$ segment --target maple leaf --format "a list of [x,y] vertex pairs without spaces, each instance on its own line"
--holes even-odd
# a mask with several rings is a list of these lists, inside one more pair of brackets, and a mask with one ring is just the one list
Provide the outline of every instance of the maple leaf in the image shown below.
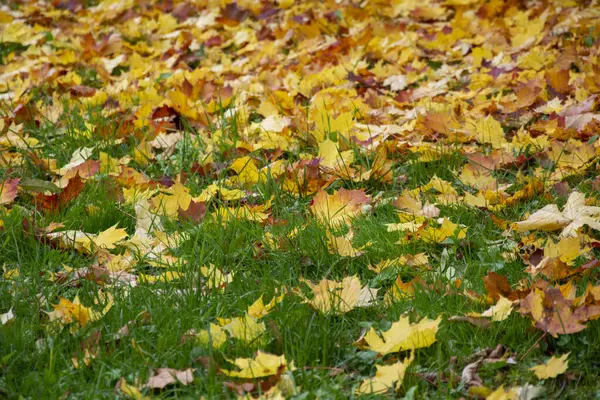
[[210,346],[214,348],[219,348],[226,342],[227,338],[226,331],[218,325],[210,323],[208,329],[202,330],[195,334],[197,342],[205,346]]
[[516,400],[520,398],[518,392],[517,388],[504,389],[504,386],[500,386],[499,388],[485,397],[486,400]]
[[519,313],[532,316],[534,326],[556,337],[560,334],[570,334],[579,332],[587,327],[583,323],[590,319],[597,318],[600,316],[600,306],[594,305],[578,305],[574,298],[566,298],[559,288],[548,288],[543,291],[535,287],[520,303]]
[[71,332],[75,332],[76,330],[102,318],[114,305],[112,295],[101,292],[96,300],[96,305],[101,301],[105,303],[104,307],[99,311],[94,310],[92,307],[87,307],[82,305],[77,295],[72,303],[70,300],[63,298],[60,299],[59,303],[54,306],[54,311],[47,313],[50,321],[57,321],[62,325],[74,323],[71,327]]
[[130,385],[126,382],[125,378],[121,378],[119,382],[117,383],[116,388],[117,389],[126,396],[133,398],[135,400],[149,400],[150,398],[141,394],[140,389],[132,385]]
[[341,151],[337,143],[327,139],[320,143],[319,144],[319,149],[318,156],[320,159],[320,165],[331,169],[345,171],[347,175],[350,164],[352,164],[354,160],[354,152],[351,150]]
[[405,358],[404,361],[389,365],[376,365],[376,373],[375,377],[365,379],[361,384],[357,390],[357,394],[376,394],[385,392],[392,388],[396,392],[400,387],[404,379],[404,376],[408,367],[414,359],[414,352],[411,352],[410,358]]
[[162,389],[169,385],[174,384],[178,382],[184,385],[190,384],[194,378],[193,374],[196,369],[189,368],[185,370],[179,370],[168,368],[158,368],[143,386],[143,388],[158,389]]
[[21,178],[16,178],[14,179],[9,179],[3,182],[0,186],[0,205],[8,204],[14,201],[17,196],[18,192],[18,185]]
[[54,212],[67,205],[79,196],[85,185],[81,177],[77,174],[67,182],[68,183],[60,193],[50,195],[40,194],[36,196],[36,204],[46,211]]
[[490,325],[484,322],[479,322],[480,319],[485,319],[489,318],[492,322],[502,321],[508,318],[508,316],[512,313],[513,307],[513,302],[501,296],[499,296],[498,302],[493,306],[486,310],[482,313],[467,313],[466,318],[456,318],[450,319],[456,321],[461,321],[463,320],[471,323],[477,326],[488,327],[486,326]]
[[361,214],[364,206],[370,203],[369,197],[365,194],[364,190],[347,190],[343,188],[338,191],[330,195],[326,191],[322,190],[315,195],[310,206],[311,211],[322,224],[327,225],[335,226],[343,223],[348,224],[354,218]]
[[256,341],[260,342],[262,335],[266,332],[266,328],[264,322],[259,322],[258,319],[248,315],[241,317],[237,317],[230,320],[225,320],[222,325],[224,330],[225,330],[234,338],[248,344]]
[[273,308],[283,300],[284,296],[283,294],[273,297],[270,302],[265,305],[263,301],[263,294],[253,304],[249,306],[247,311],[248,315],[254,318],[261,318],[268,314]]
[[263,352],[259,350],[256,354],[254,358],[238,358],[234,360],[227,360],[231,363],[237,366],[239,370],[227,370],[221,369],[221,372],[228,376],[245,379],[254,379],[283,373],[287,370],[294,371],[293,363],[288,363],[283,355],[278,356]]
[[[372,327],[359,342],[361,346],[369,350],[374,351],[383,355],[405,350],[413,350],[419,348],[428,347],[436,341],[436,334],[442,318],[441,316],[434,320],[426,318],[414,324],[410,324],[408,316],[402,316],[399,321],[392,323],[391,328],[380,335]],[[362,342],[366,343],[363,346]]]
[[359,248],[355,248],[352,243],[354,232],[350,231],[345,235],[338,237],[334,236],[328,230],[326,233],[328,241],[329,252],[332,254],[337,254],[343,257],[355,257],[360,256],[365,248],[370,246],[372,242],[369,242]]
[[306,298],[300,291],[296,291],[310,306],[324,314],[332,314],[336,315],[343,314],[350,311],[356,307],[363,307],[371,305],[376,299],[378,289],[371,289],[366,286],[361,287],[361,283],[359,278],[355,276],[345,277],[341,282],[331,280],[323,279],[316,285],[311,282],[303,279],[301,281],[307,284],[313,292],[313,298]]
[[116,243],[126,238],[128,235],[125,229],[122,228],[116,229],[117,224],[100,233],[92,240],[97,247],[107,249],[111,249],[115,248],[115,243]]
[[546,206],[532,214],[527,220],[519,222],[513,224],[514,229],[518,232],[534,230],[554,231],[562,228],[561,237],[569,237],[576,236],[579,228],[586,225],[596,230],[600,230],[600,222],[598,219],[600,216],[600,207],[590,206],[585,206],[585,195],[579,192],[573,192],[569,196],[562,212],[555,203]]
[[248,185],[252,185],[257,183],[260,178],[260,174],[254,160],[250,156],[235,159],[230,168],[238,174],[237,177],[237,182]]
[[490,144],[494,149],[501,148],[506,144],[507,144],[501,124],[491,116],[487,116],[487,117],[483,119],[479,119],[475,124],[475,135],[478,142],[485,144]]
[[200,266],[200,274],[206,278],[206,284],[210,289],[214,288],[221,289],[225,287],[233,281],[234,273],[225,274],[219,269],[215,266],[211,264],[208,266]]
[[570,353],[568,353],[558,357],[559,356],[554,356],[545,363],[541,365],[535,366],[529,369],[529,370],[533,371],[538,379],[543,379],[554,378],[559,375],[565,373],[568,367],[568,361],[567,359]]
[[181,183],[176,183],[164,193],[161,193],[151,199],[152,204],[156,210],[162,212],[169,217],[176,217],[178,214],[180,209],[183,211],[187,211],[193,197],[189,194],[189,190]]

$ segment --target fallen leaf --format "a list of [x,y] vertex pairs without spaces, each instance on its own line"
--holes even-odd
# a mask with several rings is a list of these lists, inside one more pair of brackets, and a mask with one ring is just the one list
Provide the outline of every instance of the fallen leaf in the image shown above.
[[4,325],[14,320],[15,318],[15,316],[11,308],[8,312],[1,314],[0,315],[0,325]]
[[159,368],[154,371],[154,375],[150,377],[146,383],[141,388],[162,389],[169,385],[174,384],[178,382],[186,386],[195,380],[193,374],[196,369],[189,368],[185,370],[179,370],[168,368]]
[[231,360],[227,360],[231,363],[236,365],[239,370],[221,370],[225,375],[238,378],[247,379],[251,379],[264,377],[279,374],[288,370],[294,370],[293,364],[288,364],[284,355],[278,356],[258,351],[254,358],[238,358],[233,361]]
[[331,195],[323,190],[316,194],[311,203],[310,209],[320,223],[326,226],[335,226],[343,223],[348,224],[354,218],[358,216],[362,213],[363,206],[369,204],[370,200],[363,190],[347,190],[343,188]]
[[558,357],[559,356],[554,356],[547,361],[546,363],[530,368],[534,373],[538,379],[543,379],[554,378],[563,373],[567,371],[568,367],[568,361],[567,359],[570,353],[568,353]]
[[377,394],[386,392],[390,389],[397,391],[402,384],[407,369],[414,359],[414,352],[411,353],[410,357],[401,362],[390,365],[376,365],[376,374],[374,377],[365,379],[361,384],[357,390],[357,394]]
[[413,350],[419,348],[428,347],[436,341],[436,334],[442,319],[440,315],[435,321],[425,318],[414,324],[410,324],[408,317],[402,316],[399,321],[392,323],[391,328],[380,335],[372,328],[368,331],[359,344],[364,348],[384,355],[406,350]]
[[357,307],[364,307],[372,305],[376,298],[378,289],[371,289],[366,286],[361,286],[359,278],[354,276],[344,278],[341,282],[324,279],[317,284],[311,282],[303,279],[302,281],[308,285],[314,294],[312,298],[305,297],[301,292],[297,292],[310,306],[324,314],[332,314],[337,315],[346,313]]
[[18,194],[18,186],[20,179],[16,178],[14,179],[9,179],[5,181],[0,184],[0,205],[8,204],[14,201]]
[[526,220],[521,222],[517,222],[512,225],[517,232],[535,230],[554,231],[563,228],[560,237],[571,237],[576,235],[579,228],[586,225],[596,230],[600,230],[600,222],[597,217],[600,217],[600,207],[588,206],[585,205],[585,195],[578,192],[574,192],[570,194],[562,213],[555,204],[548,205],[537,211]]

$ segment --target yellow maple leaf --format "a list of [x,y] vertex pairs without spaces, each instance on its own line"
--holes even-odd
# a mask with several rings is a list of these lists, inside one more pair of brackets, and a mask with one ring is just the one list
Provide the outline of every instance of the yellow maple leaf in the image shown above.
[[570,353],[568,353],[558,357],[559,356],[554,356],[547,361],[546,363],[530,368],[531,371],[533,371],[538,379],[543,379],[554,378],[559,375],[564,373],[568,368],[568,361],[567,359]]
[[157,196],[153,197],[151,201],[154,207],[157,212],[162,212],[169,217],[176,217],[180,208],[184,211],[188,209],[193,197],[189,194],[189,190],[183,185],[177,181],[173,186],[163,193],[158,194]]
[[502,148],[507,142],[501,124],[491,116],[487,116],[487,117],[483,119],[479,119],[475,124],[475,134],[476,140],[480,143],[487,144],[491,144],[493,148]]
[[322,224],[334,226],[344,223],[348,223],[354,218],[361,214],[364,206],[368,204],[370,200],[363,190],[347,190],[343,188],[338,191],[330,195],[326,191],[322,190],[315,195],[311,204],[310,209],[315,216]]
[[227,338],[226,332],[223,328],[216,324],[210,323],[209,328],[199,331],[196,335],[197,341],[201,344],[207,346],[210,344],[213,348],[218,348],[222,346],[226,342]]
[[589,251],[589,248],[581,249],[581,239],[576,236],[574,237],[566,237],[561,239],[558,243],[555,243],[549,238],[544,247],[544,257],[553,258],[557,258],[571,266],[576,258],[583,253]]
[[306,298],[301,292],[297,292],[310,306],[324,314],[334,314],[338,315],[348,312],[356,307],[364,307],[372,304],[376,298],[378,289],[371,289],[366,286],[361,287],[361,283],[359,278],[355,276],[345,277],[341,282],[331,280],[323,279],[316,285],[311,282],[303,279],[301,280],[310,287],[313,292],[313,298]]
[[97,247],[107,249],[111,249],[115,248],[115,244],[120,241],[126,238],[128,235],[125,229],[122,228],[116,229],[116,225],[115,225],[98,234],[93,240],[94,243]]
[[140,389],[132,385],[127,384],[125,378],[121,378],[117,386],[118,388],[124,395],[134,399],[135,400],[149,400],[150,398],[141,394]]
[[263,317],[269,313],[273,308],[283,300],[284,295],[283,294],[273,297],[269,303],[265,305],[263,301],[263,294],[253,304],[249,306],[247,311],[248,315],[254,318],[258,319]]
[[318,156],[321,160],[319,164],[330,169],[347,171],[350,165],[354,160],[354,152],[351,150],[341,151],[338,144],[328,139],[327,139],[319,143],[319,147]]
[[346,136],[353,127],[354,125],[353,116],[353,112],[346,112],[341,114],[336,118],[330,116],[327,110],[319,109],[319,113],[315,118],[315,122],[317,131],[313,133],[318,142],[323,141],[330,132],[339,132],[342,136]]
[[222,326],[232,337],[233,337],[245,343],[251,343],[259,339],[266,330],[264,322],[258,322],[258,320],[248,315],[241,317],[237,317],[232,319]]
[[139,281],[151,284],[158,282],[169,282],[180,279],[185,275],[181,273],[176,271],[167,271],[158,275],[151,275],[143,273],[138,273]]
[[[511,314],[513,307],[513,303],[509,300],[502,296],[499,296],[498,302],[487,310],[480,314],[481,317],[486,317],[491,318],[492,321],[502,321],[506,319]],[[468,316],[479,316],[473,313],[469,313]]]
[[350,231],[345,235],[337,237],[331,234],[328,230],[326,233],[328,241],[329,252],[332,254],[337,254],[343,257],[355,257],[359,256],[364,253],[362,250],[371,245],[371,241],[359,248],[355,248],[352,242],[354,234],[353,231]]
[[94,304],[104,303],[104,307],[99,311],[95,310],[91,307],[87,307],[82,304],[81,303],[78,296],[76,296],[72,303],[70,300],[61,297],[59,303],[54,306],[54,310],[47,313],[50,321],[57,321],[62,325],[74,323],[71,327],[71,333],[82,327],[86,326],[88,323],[96,321],[103,317],[112,307],[114,303],[113,298],[110,294],[99,292]]
[[515,400],[519,399],[518,390],[517,388],[511,388],[507,390],[501,385],[498,389],[486,396],[486,400]]
[[454,236],[459,239],[462,239],[466,237],[466,228],[459,228],[459,225],[452,222],[448,218],[443,218],[441,222],[440,228],[429,225],[423,230],[418,232],[419,238],[426,242],[433,243],[440,243],[450,237]]
[[209,264],[209,266],[200,266],[200,274],[206,278],[206,284],[210,289],[217,288],[223,288],[233,281],[233,273],[226,274],[212,264]]
[[410,358],[406,358],[402,361],[391,365],[376,365],[376,373],[375,377],[365,379],[361,384],[357,390],[357,394],[374,394],[383,393],[391,389],[397,391],[400,387],[403,381],[407,369],[414,359],[414,352],[411,352]]
[[259,180],[259,171],[255,163],[254,159],[248,156],[235,159],[230,168],[237,173],[237,182],[244,184],[251,185],[256,184]]
[[393,323],[390,329],[379,334],[372,327],[367,333],[363,339],[366,344],[365,348],[379,353],[383,355],[405,350],[411,350],[419,348],[428,347],[436,341],[436,334],[442,318],[441,316],[434,320],[426,318],[414,324],[410,324],[408,316],[402,316],[399,321]]
[[233,361],[227,360],[238,367],[239,371],[221,369],[221,372],[228,376],[245,379],[252,379],[270,376],[290,370],[294,370],[293,363],[288,364],[284,355],[278,356],[263,352],[259,350],[254,358],[238,358]]

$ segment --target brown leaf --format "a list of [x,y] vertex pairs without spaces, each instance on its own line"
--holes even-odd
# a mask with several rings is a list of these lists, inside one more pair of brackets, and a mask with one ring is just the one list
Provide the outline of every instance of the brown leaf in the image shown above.
[[8,179],[0,184],[0,205],[8,204],[14,201],[17,196],[18,192],[18,184],[21,178],[17,178],[13,179]]
[[168,368],[158,368],[153,376],[149,378],[143,388],[162,389],[169,385],[179,382],[186,386],[192,382],[194,378],[193,373],[196,369],[189,368],[185,370],[179,370]]
[[192,200],[189,204],[188,208],[183,211],[180,207],[178,211],[179,218],[183,221],[187,221],[197,223],[201,222],[204,218],[206,213],[206,202],[196,202]]
[[36,205],[46,211],[55,212],[67,205],[72,201],[79,196],[85,185],[78,173],[68,181],[69,182],[62,192],[58,194],[48,195],[40,194],[36,196]]
[[500,295],[510,300],[516,300],[517,298],[516,293],[512,290],[507,278],[494,272],[488,272],[488,274],[483,278],[485,287],[491,297],[496,301],[497,301]]
[[546,71],[545,76],[547,82],[557,93],[565,94],[572,90],[569,84],[570,70],[568,69],[560,69],[555,68]]
[[96,89],[92,87],[80,85],[75,85],[77,86],[72,86],[69,90],[71,95],[75,97],[89,97],[93,96],[96,92]]

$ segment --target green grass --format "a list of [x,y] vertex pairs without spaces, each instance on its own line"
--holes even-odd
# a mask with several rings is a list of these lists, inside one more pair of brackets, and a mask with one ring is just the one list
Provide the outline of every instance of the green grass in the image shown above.
[[[90,266],[94,257],[71,250],[54,248],[23,229],[23,219],[40,229],[52,222],[63,222],[66,227],[96,234],[116,224],[131,234],[135,229],[135,210],[105,194],[115,178],[99,175],[88,180],[84,193],[57,214],[40,214],[27,195],[19,196],[18,205],[1,215],[4,225],[0,232],[0,264],[5,271],[0,283],[0,313],[12,309],[17,318],[0,328],[0,397],[40,399],[45,398],[93,399],[120,397],[113,388],[122,376],[128,383],[145,382],[155,368],[196,368],[194,382],[188,386],[174,385],[153,394],[158,398],[236,398],[222,383],[230,380],[218,370],[231,368],[226,359],[251,356],[259,349],[291,359],[297,368],[292,374],[298,391],[294,399],[351,399],[360,382],[375,373],[375,365],[383,362],[372,352],[359,350],[353,343],[369,325],[384,328],[407,313],[414,322],[424,317],[451,316],[487,308],[445,288],[449,282],[441,268],[452,268],[467,290],[484,293],[482,277],[492,270],[506,276],[512,284],[525,276],[521,261],[506,261],[500,253],[515,246],[491,220],[488,212],[457,205],[442,206],[442,215],[469,228],[465,239],[435,244],[416,242],[397,244],[401,234],[386,231],[385,224],[397,222],[392,205],[377,205],[371,213],[353,222],[357,245],[372,242],[365,255],[346,259],[328,252],[325,231],[308,212],[309,197],[297,197],[283,191],[279,182],[270,180],[254,187],[261,203],[273,196],[272,217],[287,223],[271,226],[233,220],[223,224],[207,218],[200,223],[164,221],[166,231],[185,235],[176,253],[183,278],[169,283],[143,284],[133,288],[105,285],[84,279],[69,283],[54,280],[65,265],[76,270]],[[483,368],[479,372],[487,388],[540,383],[528,369],[548,358],[547,354],[571,352],[568,384],[565,376],[544,382],[549,398],[591,398],[600,396],[600,385],[597,381],[600,323],[592,320],[581,334],[552,338],[533,328],[530,320],[515,312],[506,320],[493,323],[485,330],[463,323],[442,322],[435,345],[417,351],[398,396],[414,389],[414,398],[460,398],[466,396],[466,389],[460,382],[460,375],[470,354],[502,343],[512,355],[517,364]],[[385,289],[391,285],[396,275],[378,276],[367,267],[382,260],[425,251],[430,259],[431,271],[422,272],[405,268],[399,271],[405,281],[419,275],[432,287],[417,289],[414,298],[353,310],[341,316],[321,315],[292,293],[303,277],[314,281],[358,275],[362,282]],[[180,339],[191,329],[202,330],[219,318],[240,317],[261,294],[267,301],[277,292],[286,294],[282,302],[264,318],[267,329],[260,343],[244,344],[231,338],[220,350]],[[53,156],[61,165],[68,162],[75,149],[93,145],[95,160],[101,150],[116,158],[132,153],[133,140],[116,145],[75,134],[83,127],[84,115],[75,111],[57,126],[47,123],[26,130],[41,141],[40,154]],[[385,186],[375,181],[360,185],[372,196],[383,190],[385,198],[426,183],[434,175],[457,184],[456,173],[465,160],[458,152],[426,164],[407,154],[394,161],[394,182]],[[94,302],[99,288],[114,295],[114,306],[104,317],[71,334],[68,328],[59,329],[48,322],[47,314],[62,297],[72,300],[78,295],[86,306]],[[182,143],[168,161],[153,163],[144,170],[153,179],[188,170],[201,152]],[[234,275],[233,282],[223,290],[193,290],[199,286],[199,267],[210,263]],[[82,344],[91,337],[98,337],[98,356],[88,365],[75,369],[70,358],[82,355]],[[500,212],[502,219],[513,220],[548,203],[541,197]],[[266,230],[279,239],[298,227],[305,227],[277,251],[261,246]],[[4,177],[32,177],[44,179],[45,173],[29,162],[21,168],[1,171]],[[196,195],[212,180],[192,175],[187,185]],[[131,320],[130,335],[120,338],[116,333]],[[95,126],[112,122],[92,113]],[[433,384],[421,378],[425,373],[437,377]],[[6,271],[18,269],[19,275],[8,280]],[[340,182],[336,187],[357,187],[351,182]],[[203,363],[207,356],[213,363],[208,369]],[[387,361],[404,355],[391,355],[382,360]],[[148,265],[143,271],[157,271]],[[406,176],[403,183],[396,178]]]

